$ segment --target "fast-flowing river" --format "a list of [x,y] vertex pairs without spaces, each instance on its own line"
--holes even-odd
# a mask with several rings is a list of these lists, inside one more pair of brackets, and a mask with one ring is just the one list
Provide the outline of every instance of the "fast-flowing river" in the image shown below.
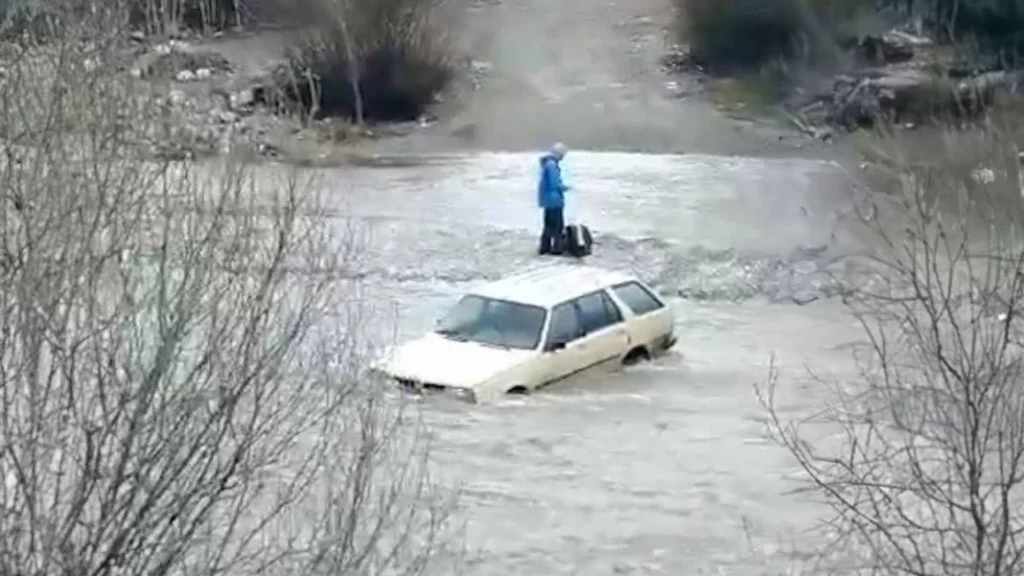
[[[633,270],[670,299],[677,313],[679,342],[673,354],[628,370],[586,374],[536,393],[485,406],[423,404],[434,435],[433,456],[444,479],[464,487],[458,517],[466,523],[473,573],[529,576],[629,574],[763,574],[772,551],[789,538],[803,539],[820,511],[804,497],[792,496],[794,464],[785,452],[764,438],[764,417],[752,385],[764,381],[772,353],[785,368],[786,411],[792,414],[814,409],[823,399],[823,388],[805,376],[805,366],[825,375],[846,371],[851,363],[848,346],[860,333],[834,297],[835,288],[820,264],[854,247],[848,224],[851,203],[845,177],[834,165],[806,160],[767,160],[690,155],[668,156],[572,151],[564,163],[565,178],[573,187],[567,216],[589,224],[597,237],[592,264]],[[466,286],[494,279],[541,261],[534,253],[540,216],[534,202],[537,157],[527,154],[480,154],[323,172],[330,210],[356,224],[366,246],[356,266],[367,298],[398,313],[397,338],[403,340],[423,333]]]

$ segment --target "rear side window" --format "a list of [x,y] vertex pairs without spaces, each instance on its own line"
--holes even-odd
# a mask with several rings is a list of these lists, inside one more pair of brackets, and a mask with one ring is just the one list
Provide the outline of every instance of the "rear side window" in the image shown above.
[[604,303],[607,313],[612,319],[613,323],[617,323],[623,321],[623,316],[618,304],[616,304],[606,291],[602,290],[600,294]]
[[576,299],[575,302],[579,309],[581,325],[585,333],[591,333],[621,321],[621,316],[618,311],[603,290]]
[[550,343],[558,342],[563,343],[568,343],[578,338],[583,334],[576,308],[571,302],[556,306],[551,313],[551,318],[547,342]]
[[614,286],[613,290],[618,297],[638,316],[663,308],[664,304],[637,282],[633,281]]

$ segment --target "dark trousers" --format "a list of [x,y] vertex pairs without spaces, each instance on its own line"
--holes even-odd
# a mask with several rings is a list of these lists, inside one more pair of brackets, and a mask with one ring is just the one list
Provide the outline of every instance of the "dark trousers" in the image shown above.
[[564,233],[563,208],[548,208],[543,210],[543,230],[541,236],[540,243],[539,254],[553,254],[557,255],[562,253],[562,241]]

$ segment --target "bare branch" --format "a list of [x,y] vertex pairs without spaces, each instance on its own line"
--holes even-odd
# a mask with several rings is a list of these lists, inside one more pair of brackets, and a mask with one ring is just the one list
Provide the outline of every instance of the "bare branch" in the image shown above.
[[812,447],[795,423],[782,421],[776,402],[780,374],[773,366],[767,388],[757,390],[777,439],[788,449],[833,510],[831,551],[843,550],[843,560],[836,567],[849,573],[933,575],[1010,575],[1021,570],[1021,465],[1024,452],[1024,400],[1020,303],[1024,274],[1024,239],[1019,231],[1023,207],[1015,132],[993,129],[969,153],[957,152],[934,162],[919,162],[889,151],[891,170],[879,180],[879,198],[861,224],[870,231],[877,250],[869,259],[876,273],[869,283],[849,291],[845,301],[865,332],[868,353],[856,355],[860,378],[855,382],[831,384],[835,401],[826,412],[826,421],[843,439],[839,447]]
[[122,64],[129,15],[121,5],[97,4],[61,13],[45,37],[21,36],[0,83],[0,126],[4,127],[0,168],[0,570],[4,574],[211,574],[420,573],[444,545],[450,502],[430,479],[420,425],[384,385],[367,378],[365,367],[373,346],[364,328],[373,315],[350,301],[351,238],[334,237],[320,214],[312,174],[278,172],[276,181],[236,160],[204,164],[153,159],[150,147],[162,129],[156,88],[130,76]]

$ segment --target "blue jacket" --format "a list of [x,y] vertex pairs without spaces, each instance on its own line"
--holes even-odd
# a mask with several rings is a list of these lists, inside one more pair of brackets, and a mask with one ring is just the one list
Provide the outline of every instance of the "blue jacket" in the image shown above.
[[541,208],[548,209],[564,208],[564,193],[569,189],[562,181],[559,161],[552,154],[546,154],[540,158],[540,176],[538,186],[538,204]]

